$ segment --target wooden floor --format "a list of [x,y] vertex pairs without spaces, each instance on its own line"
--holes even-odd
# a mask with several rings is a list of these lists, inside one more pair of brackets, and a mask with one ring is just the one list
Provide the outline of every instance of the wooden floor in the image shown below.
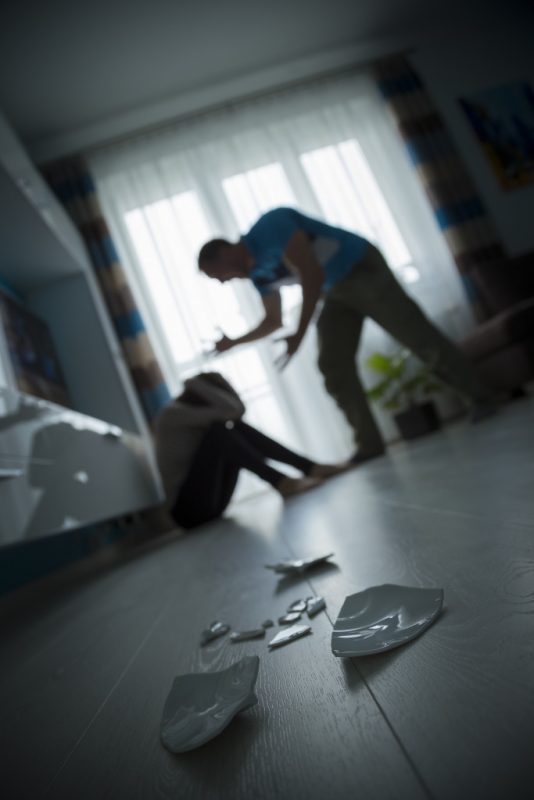
[[[3,800],[49,797],[56,800],[182,798],[308,798],[491,800],[534,797],[534,398],[516,402],[477,427],[463,422],[416,443],[394,447],[389,455],[284,505],[272,491],[236,507],[230,518],[181,538],[173,534],[139,547],[126,561],[85,573],[76,568],[5,598],[0,608],[1,642],[0,750]],[[258,705],[238,716],[221,736],[189,755],[172,756],[159,743],[159,726],[164,702],[175,674],[223,668],[244,654],[259,654]],[[379,656],[348,660],[334,658],[329,648],[332,624],[346,595],[383,582],[445,588],[445,609],[436,623],[415,642]],[[231,644],[226,638],[200,650],[200,630],[216,618],[243,630],[284,612],[290,602],[313,593],[325,595],[328,606],[312,623],[313,635],[270,653],[266,641]],[[334,550],[335,564],[298,581],[280,581],[262,566],[268,561]]]

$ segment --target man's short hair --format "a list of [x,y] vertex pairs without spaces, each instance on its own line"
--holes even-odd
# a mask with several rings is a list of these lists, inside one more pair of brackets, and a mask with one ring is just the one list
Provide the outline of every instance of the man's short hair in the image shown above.
[[198,256],[198,264],[200,265],[204,262],[212,262],[218,260],[222,248],[230,244],[227,240],[218,238],[217,239],[213,239],[204,244],[201,249]]

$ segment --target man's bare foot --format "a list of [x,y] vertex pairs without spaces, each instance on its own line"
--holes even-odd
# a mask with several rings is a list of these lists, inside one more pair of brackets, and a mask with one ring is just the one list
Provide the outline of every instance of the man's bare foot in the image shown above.
[[281,495],[284,499],[293,496],[293,495],[307,491],[317,487],[323,482],[319,477],[310,477],[294,478],[287,476],[280,480],[275,488]]
[[313,465],[308,473],[308,477],[315,478],[322,478],[322,479],[334,476],[346,471],[352,467],[351,462],[341,462],[337,464],[325,464],[315,463]]

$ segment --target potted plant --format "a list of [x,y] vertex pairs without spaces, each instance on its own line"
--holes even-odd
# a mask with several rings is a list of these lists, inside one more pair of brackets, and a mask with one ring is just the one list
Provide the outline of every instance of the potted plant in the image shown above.
[[441,427],[435,404],[428,398],[442,387],[432,373],[430,368],[415,359],[408,350],[402,349],[391,354],[375,353],[366,360],[366,366],[379,375],[380,379],[366,394],[373,401],[380,402],[383,407],[395,412],[393,416],[403,438],[409,440],[433,431]]

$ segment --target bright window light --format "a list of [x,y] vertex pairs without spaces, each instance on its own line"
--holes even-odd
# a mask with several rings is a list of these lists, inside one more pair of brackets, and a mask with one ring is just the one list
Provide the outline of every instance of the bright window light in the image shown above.
[[[200,246],[214,235],[203,208],[201,196],[193,191],[185,191],[125,213],[125,223],[141,268],[142,290],[151,308],[151,316],[166,344],[177,375],[183,380],[203,366],[220,371],[238,390],[247,404],[250,419],[289,442],[291,434],[273,394],[261,349],[254,345],[233,350],[211,361],[202,353],[223,331],[230,336],[237,336],[255,325],[254,302],[258,311],[262,307],[254,293],[239,281],[222,284],[199,276],[196,260]],[[304,171],[324,217],[328,222],[362,234],[380,246],[390,263],[408,283],[419,279],[419,274],[379,187],[356,140],[349,140],[301,154],[294,166]],[[222,179],[222,188],[239,231],[244,232],[266,211],[282,205],[301,206],[281,163],[275,162]],[[289,286],[282,289],[285,313],[292,312],[294,321],[301,294],[300,286]]]
[[420,276],[412,262],[412,258],[396,224],[378,184],[357,141],[352,139],[338,144],[324,147],[301,154],[300,160],[325,218],[329,223],[361,234],[380,247],[391,266],[399,271],[403,278],[410,283]]
[[237,222],[239,229],[243,232],[250,228],[261,214],[273,208],[286,205],[297,206],[297,201],[282,167],[280,163],[273,163],[265,166],[226,178],[222,183],[223,189]]
[[[261,214],[280,206],[287,206],[298,207],[298,202],[293,192],[282,165],[276,162],[262,167],[229,177],[222,182],[224,191],[240,231],[245,232],[254,224]],[[301,298],[301,290],[299,286],[283,286],[282,291],[284,314],[288,314],[300,304]]]
[[[198,198],[194,192],[185,192],[125,213],[125,223],[142,270],[144,287],[149,295],[150,303],[171,354],[177,374],[183,379],[197,372],[209,343],[220,337],[222,329],[227,335],[236,336],[248,328],[241,309],[235,289],[231,284],[222,285],[199,276],[196,260],[200,248],[212,235]],[[212,367],[225,375],[236,386],[246,399],[258,394],[258,387],[265,387],[269,382],[259,354],[253,349],[249,348],[232,352],[216,359]]]

